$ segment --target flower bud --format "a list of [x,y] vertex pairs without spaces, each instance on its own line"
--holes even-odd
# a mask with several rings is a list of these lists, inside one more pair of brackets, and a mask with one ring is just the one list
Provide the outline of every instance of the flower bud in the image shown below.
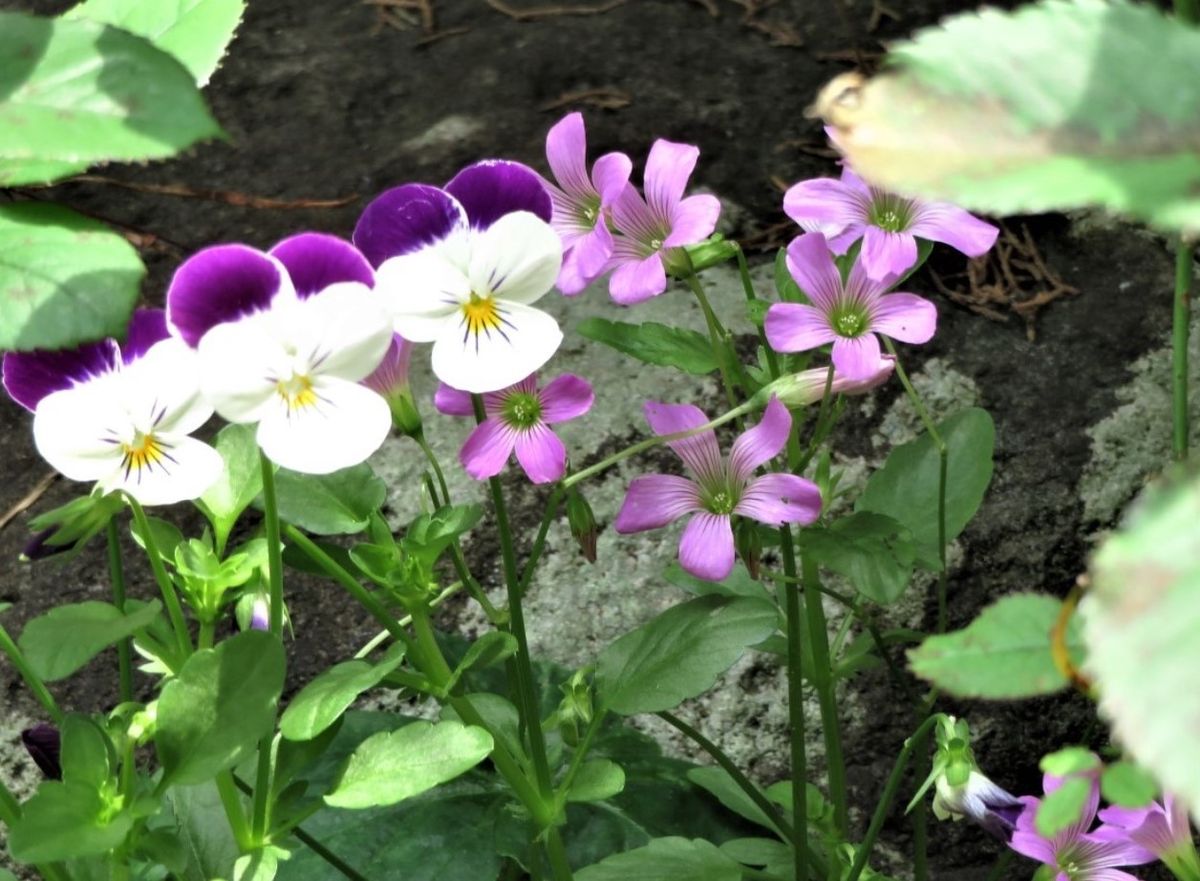
[[23,746],[47,779],[60,780],[62,776],[60,760],[61,750],[61,736],[58,728],[46,723],[40,723],[22,731],[20,735]]
[[[778,397],[781,402],[790,409],[819,402],[824,395],[828,378],[828,368],[815,368],[783,376],[766,386],[757,393],[756,398],[766,402],[772,395]],[[863,394],[885,383],[891,376],[895,367],[895,360],[889,356],[881,356],[879,364],[871,375],[864,379],[851,380],[835,372],[830,387],[830,394]]]
[[19,556],[20,562],[31,562],[48,558],[73,549],[71,544],[53,544],[48,540],[59,530],[59,526],[52,526],[37,532],[27,543]]
[[268,595],[264,592],[255,590],[244,593],[238,600],[235,609],[235,615],[240,631],[254,630],[265,631],[269,630],[269,622],[270,608]]
[[738,249],[736,242],[726,240],[718,233],[713,235],[707,240],[684,248],[690,260],[693,271],[697,272],[717,264],[725,262],[735,257]]
[[761,559],[762,543],[757,523],[747,518],[742,518],[738,521],[735,533],[735,545],[739,556],[752,578],[757,580],[759,576],[759,564]]
[[585,559],[590,563],[595,563],[597,558],[597,546],[598,530],[593,511],[580,491],[572,489],[567,500],[567,514],[568,522],[571,532],[578,544]]
[[392,341],[381,363],[362,383],[378,393],[387,401],[392,414],[393,425],[398,432],[408,436],[416,436],[422,431],[422,420],[410,389],[408,375],[413,343],[394,333]]

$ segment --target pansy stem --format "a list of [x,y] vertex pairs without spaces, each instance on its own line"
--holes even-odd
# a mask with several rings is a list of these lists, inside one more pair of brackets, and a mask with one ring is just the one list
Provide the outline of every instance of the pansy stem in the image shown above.
[[165,568],[143,507],[133,496],[126,493],[125,497],[131,509],[133,517],[151,565],[152,572],[158,585],[183,658],[190,656],[193,650],[188,626],[173,583]]
[[268,626],[269,632],[282,638],[283,616],[283,575],[282,548],[275,482],[275,466],[264,454],[260,454],[260,461],[263,487],[262,492],[269,572],[269,609]]
[[[126,588],[123,570],[118,528],[115,517],[109,519],[107,526],[107,545],[110,580],[114,606],[124,615],[125,609]],[[127,637],[118,642],[117,647],[118,654],[119,688],[120,699],[123,704],[133,700],[131,638]]]
[[[797,881],[807,881],[809,876],[804,856],[808,849],[806,721],[804,716],[802,629],[800,602],[801,587],[793,583],[783,583],[781,587],[785,600],[787,636],[787,675],[793,818],[795,831],[794,850],[794,871]],[[779,529],[785,574],[794,580],[797,573],[793,537],[789,526],[785,525]]]
[[56,726],[61,728],[64,717],[55,700],[38,674],[30,667],[23,654],[4,627],[0,624],[0,649],[8,658],[35,697],[50,716]]
[[1176,461],[1186,461],[1189,453],[1189,422],[1188,369],[1190,321],[1190,302],[1194,282],[1193,249],[1182,236],[1176,244],[1176,273],[1173,306],[1173,327],[1172,342],[1173,364],[1172,370],[1173,388],[1173,451]]
[[249,825],[246,818],[240,796],[233,778],[232,772],[227,770],[216,774],[215,779],[216,786],[231,831],[238,846],[239,853],[246,853],[254,847]]

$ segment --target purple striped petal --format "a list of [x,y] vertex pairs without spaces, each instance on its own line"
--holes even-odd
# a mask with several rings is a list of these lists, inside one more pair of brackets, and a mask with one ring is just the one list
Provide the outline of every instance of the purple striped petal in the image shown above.
[[796,237],[788,246],[786,254],[786,265],[794,280],[816,308],[827,314],[832,311],[842,294],[843,288],[841,276],[830,251],[825,236],[817,231]]
[[414,252],[448,238],[456,232],[467,229],[467,215],[462,205],[454,198],[439,188],[423,184],[408,184],[387,190],[367,205],[357,223],[352,237],[353,243],[375,269],[387,259]]
[[[669,442],[669,446],[680,456],[696,477],[703,482],[721,477],[724,472],[723,462],[715,433],[710,429],[687,438]],[[668,435],[695,429],[707,423],[710,419],[698,408],[690,404],[676,405],[647,401],[644,406],[645,415],[655,435]]]
[[699,156],[699,149],[695,146],[658,139],[652,145],[647,161],[643,178],[647,205],[659,220],[669,222],[681,200]]
[[667,279],[664,265],[659,254],[655,252],[646,257],[626,259],[618,266],[609,278],[609,292],[613,301],[621,305],[633,305],[662,294],[667,289]]
[[756,468],[772,459],[786,446],[792,423],[791,415],[777,397],[772,396],[759,423],[741,434],[735,441],[730,451],[729,472],[733,481],[738,484],[749,480]]
[[13,400],[30,411],[34,411],[41,400],[54,392],[70,388],[115,369],[120,362],[120,349],[111,338],[69,349],[54,351],[37,350],[28,352],[10,352],[4,355],[2,371],[5,390]]
[[549,224],[552,216],[552,200],[539,175],[528,166],[508,160],[485,160],[464,168],[446,185],[445,190],[462,204],[471,227],[475,229],[486,229],[504,215],[518,211],[529,211]]
[[781,353],[804,352],[832,342],[836,337],[826,314],[811,306],[801,304],[777,303],[769,306],[764,323],[764,331],[771,349]]
[[469,393],[451,387],[444,383],[439,383],[434,398],[435,409],[446,415],[465,417],[474,415],[473,403]]
[[586,169],[586,138],[584,121],[581,113],[573,111],[549,129],[546,140],[546,158],[560,187],[568,194],[576,198],[593,194],[593,189]]
[[475,428],[460,451],[460,462],[473,478],[481,480],[495,476],[502,471],[516,443],[518,433],[497,419],[487,419]]
[[875,226],[868,226],[864,233],[860,259],[868,277],[873,280],[882,280],[892,277],[898,277],[916,264],[918,254],[915,236],[910,232],[889,232]]
[[144,308],[135,310],[130,320],[124,343],[120,346],[123,363],[129,364],[141,357],[152,346],[170,336],[165,310]]
[[757,478],[748,485],[733,512],[751,518],[767,525],[776,526],[792,523],[807,525],[816,521],[821,513],[821,492],[814,483],[798,476],[784,473],[770,473]]
[[584,415],[591,407],[595,398],[592,386],[584,379],[572,374],[565,374],[556,378],[540,390],[539,394],[542,410],[542,418],[545,423],[551,424],[569,420]]
[[593,165],[591,179],[596,191],[600,194],[602,206],[606,207],[614,203],[628,184],[632,169],[632,162],[626,154],[618,152],[612,152],[599,157]]
[[544,424],[539,424],[517,434],[515,448],[518,461],[528,477],[535,485],[555,482],[563,476],[566,466],[566,449],[555,433]]
[[355,282],[371,287],[374,282],[374,274],[365,257],[350,243],[336,236],[320,233],[309,232],[295,235],[285,239],[274,246],[269,253],[285,266],[298,296],[305,299],[336,283]]
[[730,515],[720,515],[703,511],[694,515],[685,528],[680,540],[679,557],[681,567],[690,574],[703,580],[720,581],[728,577],[733,568],[735,556],[735,548]]
[[796,183],[784,194],[783,207],[787,215],[808,231],[820,231],[831,235],[840,233],[852,225],[859,226],[866,222],[868,211],[866,197],[845,182],[829,178],[817,178]]
[[835,369],[849,380],[865,380],[876,375],[881,359],[881,347],[877,336],[873,333],[866,333],[854,338],[839,337],[834,341],[831,356]]
[[194,348],[207,331],[219,324],[237,320],[258,311],[267,309],[275,295],[290,286],[290,281],[277,263],[261,251],[242,244],[227,244],[205,248],[193,255],[177,269],[167,293],[167,319],[185,342]]
[[664,249],[698,243],[708,238],[715,229],[720,213],[720,201],[713,195],[695,195],[682,200],[676,205],[671,218],[671,232],[663,242]]
[[994,244],[999,232],[998,228],[949,203],[934,202],[919,205],[915,218],[908,228],[908,232],[925,239],[949,245],[969,257],[977,257],[988,251]]
[[937,309],[932,302],[911,293],[895,293],[881,297],[871,309],[870,318],[870,329],[905,343],[920,344],[927,342],[935,334],[937,321]]
[[689,513],[702,510],[702,506],[698,487],[692,480],[676,475],[653,474],[637,477],[631,482],[621,508],[613,522],[614,530],[620,534],[629,534],[663,527]]

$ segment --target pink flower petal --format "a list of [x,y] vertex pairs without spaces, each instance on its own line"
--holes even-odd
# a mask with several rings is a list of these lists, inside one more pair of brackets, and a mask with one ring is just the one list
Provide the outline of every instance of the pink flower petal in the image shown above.
[[635,187],[627,184],[611,205],[610,217],[616,230],[628,236],[635,242],[647,245],[661,234],[660,227],[667,222],[668,217],[658,221]]
[[439,383],[434,398],[434,408],[445,415],[456,416],[473,416],[474,412],[472,400],[469,393],[451,387],[444,383]]
[[866,222],[867,204],[864,196],[842,181],[829,178],[816,178],[795,184],[784,194],[783,205],[785,213],[808,231],[817,231],[832,235],[839,234],[852,225],[861,225]]
[[611,298],[620,305],[633,305],[657,296],[666,290],[667,284],[665,269],[659,254],[655,253],[641,259],[625,262],[614,271],[609,280],[609,290]]
[[757,478],[748,485],[733,512],[773,526],[795,523],[806,525],[817,521],[821,511],[821,492],[813,482],[797,476],[785,473],[770,473]]
[[1050,842],[1035,833],[1015,831],[1010,841],[1009,846],[1018,853],[1047,865],[1055,865],[1055,852]]
[[691,512],[702,509],[698,486],[692,481],[677,475],[652,474],[638,477],[631,482],[621,508],[614,521],[614,529],[617,533],[626,534],[660,528]]
[[764,323],[764,330],[769,344],[775,352],[785,353],[807,351],[836,340],[837,336],[830,324],[826,315],[814,307],[802,304],[780,303],[769,306]]
[[[724,471],[722,458],[715,434],[711,429],[685,439],[669,442],[669,446],[680,456],[696,477],[702,480],[722,475]],[[698,408],[690,404],[676,405],[647,401],[644,407],[646,418],[655,434],[662,436],[690,430],[706,424],[710,419]]]
[[709,195],[695,195],[682,200],[675,208],[671,218],[671,233],[663,242],[663,248],[677,247],[701,242],[710,236],[714,230],[720,213],[720,202],[716,197]]
[[732,445],[729,462],[729,473],[734,482],[739,484],[749,479],[756,468],[773,458],[786,446],[792,423],[792,418],[786,407],[776,397],[772,396],[759,423],[741,434]]
[[684,529],[679,546],[679,562],[685,571],[698,578],[710,581],[721,581],[729,575],[733,568],[735,556],[735,548],[730,516],[701,511],[695,514]]
[[626,154],[618,152],[612,152],[599,157],[593,165],[591,178],[594,189],[599,193],[602,206],[606,207],[614,203],[628,184],[632,169],[632,162]]
[[546,152],[547,160],[558,183],[567,194],[576,197],[591,195],[592,189],[586,167],[586,141],[585,128],[582,113],[575,112],[567,115],[551,128],[546,137]]
[[994,244],[999,232],[997,227],[975,217],[965,210],[946,202],[933,202],[921,205],[913,222],[909,225],[908,232],[925,239],[949,245],[969,257],[977,257],[987,252]]
[[599,222],[593,230],[577,240],[572,250],[575,259],[578,265],[579,273],[590,281],[602,274],[613,252],[613,240],[612,235],[605,222]]
[[560,439],[545,424],[538,424],[527,430],[517,433],[515,448],[517,458],[526,474],[533,483],[540,484],[555,482],[563,476],[566,466],[566,450]]
[[502,471],[516,444],[517,432],[497,419],[489,418],[475,428],[461,449],[459,458],[466,471],[475,479],[482,480],[495,476]]
[[874,333],[867,333],[854,338],[839,337],[834,342],[831,355],[836,370],[851,380],[867,379],[877,372],[881,358],[880,344]]
[[913,344],[925,343],[934,336],[937,323],[937,310],[932,302],[916,295],[908,293],[896,293],[881,297],[871,309],[870,329],[902,342]]
[[843,287],[840,273],[834,261],[825,236],[818,232],[811,232],[793,239],[787,249],[786,263],[790,274],[815,307],[828,314],[842,295]]
[[552,424],[573,419],[586,413],[591,407],[595,398],[592,386],[584,379],[572,374],[565,374],[556,378],[539,391],[539,396],[542,408],[542,420],[548,424]]
[[915,238],[911,232],[889,232],[874,226],[868,226],[865,231],[859,259],[869,278],[873,280],[880,280],[901,275],[915,264],[918,256]]
[[647,204],[655,216],[665,221],[670,219],[682,197],[699,155],[699,149],[695,146],[659,139],[652,145],[647,161],[644,174],[644,186]]
[[557,277],[555,281],[555,286],[564,296],[573,297],[583,292],[594,279],[584,274],[579,264],[576,249],[572,247],[564,252],[563,260]]

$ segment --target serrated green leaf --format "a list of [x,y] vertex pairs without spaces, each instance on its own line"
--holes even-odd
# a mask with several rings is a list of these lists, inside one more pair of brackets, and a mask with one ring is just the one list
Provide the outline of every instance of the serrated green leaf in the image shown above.
[[217,136],[222,132],[205,107],[191,74],[176,59],[143,38],[114,27],[85,20],[48,19],[4,11],[0,16],[0,56],[9,60],[0,76],[0,158],[90,162],[112,160],[131,161],[168,157],[201,140]]
[[1118,761],[1104,768],[1100,777],[1101,793],[1104,799],[1111,804],[1127,808],[1137,808],[1146,806],[1155,798],[1159,790],[1157,783],[1147,772],[1134,763],[1127,761]]
[[673,367],[694,375],[706,375],[716,370],[718,366],[708,338],[699,333],[654,322],[634,324],[593,317],[580,322],[576,329],[581,336],[606,345],[645,363]]
[[742,877],[741,866],[708,841],[677,838],[658,838],[644,847],[609,857],[576,873],[577,881],[672,881],[739,881]]
[[[59,349],[106,336],[123,337],[145,270],[136,251],[125,239],[100,223],[53,204],[29,201],[0,205],[0,350]],[[4,16],[0,14],[0,34]]]
[[1046,838],[1051,838],[1076,822],[1082,817],[1086,800],[1093,784],[1092,780],[1086,776],[1075,776],[1067,779],[1055,790],[1047,794],[1038,807],[1035,817],[1035,826],[1039,834]]
[[219,479],[202,494],[196,503],[213,525],[217,548],[223,548],[234,525],[243,511],[251,505],[262,489],[262,476],[259,453],[253,425],[230,424],[224,427],[215,438],[214,447],[221,456],[225,466]]
[[887,71],[860,88],[852,102],[831,102],[828,117],[838,130],[837,143],[857,172],[874,184],[893,190],[953,201],[968,208],[999,214],[1030,213],[1099,206],[1173,227],[1200,226],[1200,31],[1164,14],[1152,5],[1121,0],[1048,0],[1009,12],[993,9],[956,16],[891,49]]
[[107,804],[98,791],[87,783],[43,781],[33,797],[22,805],[22,816],[9,830],[8,847],[13,858],[22,863],[45,863],[102,855],[123,842],[133,823],[130,812],[123,811],[111,816]]
[[276,488],[279,513],[281,519],[309,532],[320,535],[351,534],[363,531],[369,524],[371,515],[380,508],[386,498],[387,488],[367,464],[363,463],[325,475],[308,475],[281,468],[276,475]]
[[57,607],[27,623],[18,641],[20,648],[31,668],[45,681],[52,682],[68,677],[107,647],[150,625],[158,615],[161,604],[156,600],[144,604],[134,601],[128,602],[126,615],[110,603],[91,601]]
[[[1012,699],[1052,693],[1070,684],[1055,665],[1051,651],[1051,632],[1061,611],[1061,600],[1046,595],[1025,593],[1005,597],[988,607],[965,629],[927,638],[920,646],[907,653],[914,674],[957,696],[996,699]],[[1082,641],[1078,627],[1073,620],[1067,629],[1066,643],[1076,663],[1082,655]]]
[[336,721],[361,693],[375,686],[403,660],[404,654],[401,647],[390,653],[389,657],[377,664],[356,660],[340,663],[326,670],[301,690],[291,701],[281,717],[279,728],[282,736],[290,740],[308,740],[317,736]]
[[12,159],[0,158],[0,187],[14,187],[22,185],[48,183],[86,171],[91,163],[84,161],[77,162],[65,161],[46,161],[34,159]]
[[593,759],[586,762],[581,766],[566,795],[567,800],[573,802],[590,802],[606,800],[620,793],[625,787],[626,776],[619,764],[607,759]]

